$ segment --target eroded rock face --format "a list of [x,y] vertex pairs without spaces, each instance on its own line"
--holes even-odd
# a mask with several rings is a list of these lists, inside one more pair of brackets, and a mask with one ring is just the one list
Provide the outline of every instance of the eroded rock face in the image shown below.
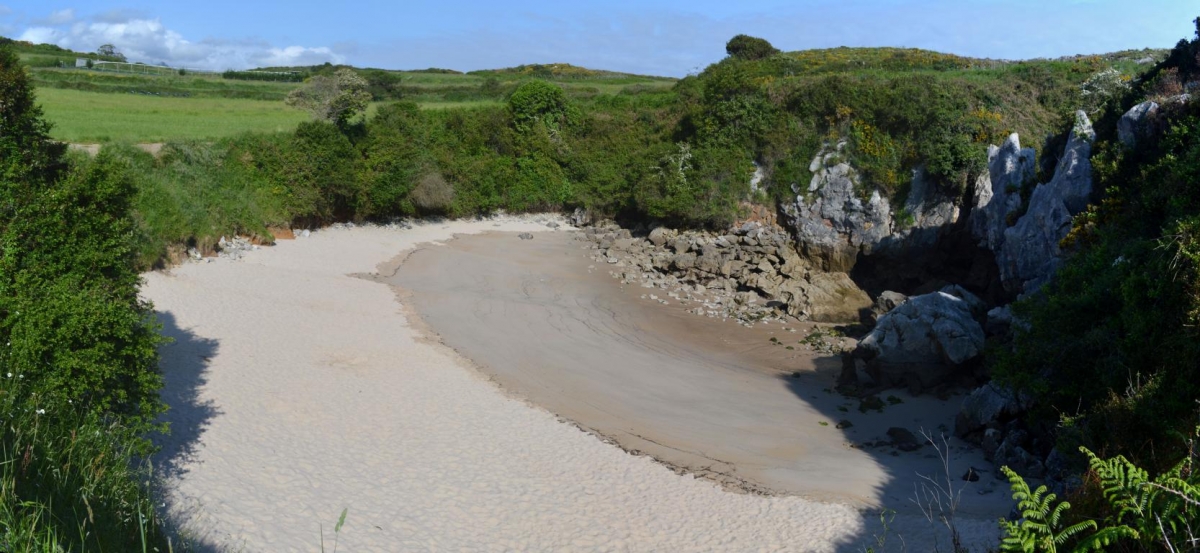
[[1036,167],[1036,151],[1031,148],[1021,148],[1018,134],[1012,133],[1001,146],[988,146],[988,174],[977,179],[974,197],[974,206],[970,222],[973,235],[979,240],[982,247],[996,252],[1004,240],[1004,232],[1009,225],[1009,217],[1021,208],[1020,188],[1026,183],[1034,180]]
[[854,355],[867,360],[868,371],[875,381],[885,386],[907,385],[911,388],[925,389],[941,384],[959,367],[976,359],[983,351],[985,336],[978,319],[984,315],[986,304],[958,286],[949,286],[938,292],[909,298],[879,319],[875,329],[860,342]]
[[914,170],[912,185],[904,206],[898,211],[877,190],[864,197],[858,172],[842,158],[843,142],[832,153],[824,152],[815,157],[810,166],[813,176],[806,189],[793,184],[796,201],[783,206],[785,223],[794,236],[799,251],[821,268],[834,272],[848,272],[853,268],[861,255],[880,255],[899,259],[926,252],[937,246],[941,233],[957,222],[960,213],[958,203],[954,198],[941,195],[922,169]]
[[1004,288],[1012,294],[1030,293],[1047,282],[1061,262],[1060,242],[1069,233],[1073,217],[1086,208],[1093,190],[1090,154],[1095,135],[1090,121],[1084,112],[1079,111],[1067,144],[1050,182],[1036,185],[1024,214],[1015,218],[1021,207],[1020,188],[1034,176],[1034,151],[1020,148],[1018,135],[1012,134],[1002,146],[989,148],[989,178],[978,180],[975,195],[975,204],[970,221],[973,234],[980,241],[980,245],[994,252]]
[[1011,227],[1005,230],[1003,243],[996,253],[1003,285],[1012,292],[1030,293],[1038,289],[1050,279],[1061,263],[1062,253],[1059,243],[1070,232],[1073,217],[1085,209],[1089,201],[1093,188],[1090,158],[1092,142],[1096,139],[1091,123],[1083,111],[1076,113],[1076,122],[1051,182],[1037,185],[1032,194],[1026,213]]
[[859,178],[857,173],[848,163],[840,162],[826,166],[837,159],[831,154],[816,157],[811,168],[815,173],[806,190],[794,190],[797,195],[794,203],[784,206],[786,222],[795,235],[797,246],[810,259],[818,262],[828,271],[845,272],[852,269],[860,252],[869,254],[891,233],[892,221],[890,205],[877,191],[864,201],[856,191]]

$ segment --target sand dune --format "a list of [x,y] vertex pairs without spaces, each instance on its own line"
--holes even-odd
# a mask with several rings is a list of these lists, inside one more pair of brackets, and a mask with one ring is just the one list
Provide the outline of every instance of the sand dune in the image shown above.
[[[324,231],[248,255],[244,260],[185,265],[169,272],[147,274],[144,295],[154,302],[166,332],[177,339],[162,350],[173,431],[157,461],[169,487],[168,509],[202,549],[260,551],[318,550],[322,526],[331,546],[331,528],[344,507],[349,512],[339,540],[341,551],[564,551],[858,551],[879,531],[875,516],[845,505],[789,496],[768,497],[730,492],[711,481],[678,474],[647,456],[633,456],[543,409],[507,394],[452,350],[427,339],[408,321],[389,286],[360,277],[420,243],[447,240],[457,233],[547,230],[536,223],[511,220],[421,225],[411,231],[364,228]],[[912,550],[928,550],[937,528],[906,512],[891,525]],[[995,535],[993,520],[964,520],[961,527],[973,538]]]

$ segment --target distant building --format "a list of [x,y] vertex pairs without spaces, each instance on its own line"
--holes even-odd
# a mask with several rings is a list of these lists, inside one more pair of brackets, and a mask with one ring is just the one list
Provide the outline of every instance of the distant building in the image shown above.
[[85,58],[77,58],[75,61],[75,67],[78,68],[86,68],[88,60]]

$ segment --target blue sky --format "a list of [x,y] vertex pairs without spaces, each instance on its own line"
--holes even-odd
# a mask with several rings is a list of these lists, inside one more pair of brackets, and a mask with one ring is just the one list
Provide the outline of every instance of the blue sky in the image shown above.
[[1083,0],[819,0],[775,1],[657,0],[484,2],[479,0],[320,2],[309,0],[276,1],[214,0],[195,2],[0,0],[0,35],[91,51],[103,43],[112,43],[134,60],[211,69],[331,62],[398,69],[441,67],[463,70],[503,67],[527,63],[565,62],[594,68],[679,77],[724,57],[723,43],[738,32],[761,36],[785,50],[846,46],[893,46],[918,47],[971,56],[1012,59],[1104,52],[1130,48],[1172,46],[1178,39],[1194,35],[1193,19],[1200,14],[1199,0],[1137,0]]

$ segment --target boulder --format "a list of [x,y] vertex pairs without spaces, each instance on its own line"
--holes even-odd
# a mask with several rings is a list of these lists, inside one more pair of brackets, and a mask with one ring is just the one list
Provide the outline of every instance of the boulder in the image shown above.
[[982,353],[985,339],[982,327],[976,319],[976,313],[983,304],[979,299],[958,287],[946,287],[942,291],[910,298],[880,318],[874,330],[863,339],[856,350],[856,355],[867,360],[869,372],[876,381],[885,386],[907,385],[915,389],[926,389],[942,383],[958,368],[974,360]]
[[584,227],[592,224],[593,220],[593,214],[588,210],[581,207],[575,209],[571,216],[569,218],[569,222],[576,227]]
[[674,231],[665,227],[658,227],[649,232],[648,239],[655,247],[662,247],[675,237]]
[[1139,138],[1145,133],[1149,125],[1149,121],[1157,114],[1160,106],[1156,102],[1148,101],[1134,106],[1119,119],[1117,127],[1118,139],[1126,148],[1135,148]]
[[1091,148],[1095,135],[1090,121],[1083,111],[1076,113],[1076,122],[1052,180],[1048,183],[1037,185],[1032,194],[1026,213],[1011,227],[1005,229],[1003,243],[995,250],[1002,284],[1011,293],[1032,293],[1050,279],[1061,262],[1062,253],[1059,244],[1070,233],[1073,217],[1085,209],[1090,200],[1093,184],[1090,160]]
[[1035,178],[1036,162],[1036,151],[1031,148],[1021,148],[1018,134],[1012,133],[1001,146],[990,146],[988,150],[988,173],[976,181],[970,224],[972,233],[982,247],[995,251],[1003,244],[1005,229],[1010,225],[1009,216],[1021,208],[1020,188]]
[[807,281],[793,281],[802,292],[802,298],[795,298],[789,302],[789,312],[796,311],[807,315],[807,321],[840,323],[858,322],[864,312],[869,311],[872,305],[870,297],[856,285],[846,273],[827,273],[813,272]]
[[993,383],[989,383],[977,389],[965,398],[955,421],[955,436],[963,437],[983,429],[997,429],[1004,422],[1025,411],[1028,406],[1026,399]]
[[876,300],[875,307],[882,313],[888,313],[909,299],[906,295],[892,291],[884,291]]

